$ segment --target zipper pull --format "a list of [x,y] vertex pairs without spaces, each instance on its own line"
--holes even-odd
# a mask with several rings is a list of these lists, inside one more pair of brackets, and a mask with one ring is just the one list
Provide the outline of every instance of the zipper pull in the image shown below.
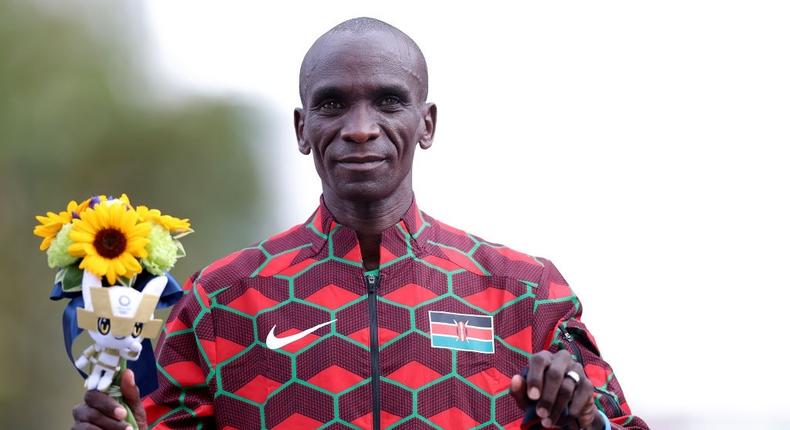
[[368,287],[368,291],[371,295],[376,293],[376,289],[377,277],[374,275],[366,275],[366,278]]

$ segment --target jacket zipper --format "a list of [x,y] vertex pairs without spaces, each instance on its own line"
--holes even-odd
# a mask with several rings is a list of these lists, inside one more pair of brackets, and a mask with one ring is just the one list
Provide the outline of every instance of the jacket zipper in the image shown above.
[[[574,354],[577,358],[580,365],[584,367],[583,357],[579,348],[576,344],[574,340],[572,335],[568,332],[566,328],[560,327],[564,337],[568,344],[573,350]],[[597,388],[594,390],[602,394],[602,398],[606,399],[617,415],[618,416],[622,416],[623,414],[622,410],[619,404],[606,392]]]
[[372,412],[373,422],[372,428],[375,430],[380,430],[380,377],[379,354],[378,329],[377,312],[377,292],[379,285],[379,277],[374,275],[365,275],[368,292],[368,301],[370,324],[370,341],[371,365]]

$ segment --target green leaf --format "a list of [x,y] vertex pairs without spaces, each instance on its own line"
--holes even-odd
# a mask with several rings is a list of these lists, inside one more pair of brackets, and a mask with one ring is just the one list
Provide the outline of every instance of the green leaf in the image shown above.
[[194,232],[194,230],[190,228],[187,230],[177,234],[173,235],[173,239],[179,239],[188,235]]
[[133,286],[136,279],[136,275],[130,278],[124,277],[118,277],[118,281],[120,285],[131,288]]
[[62,269],[63,274],[62,283],[62,288],[64,292],[74,292],[81,291],[81,286],[83,274],[83,271],[75,264]]
[[183,246],[180,241],[174,239],[174,243],[175,243],[177,247],[176,258],[181,258],[185,256],[186,256],[185,250]]
[[62,282],[65,275],[65,269],[59,269],[55,276],[54,283],[57,284],[58,282]]

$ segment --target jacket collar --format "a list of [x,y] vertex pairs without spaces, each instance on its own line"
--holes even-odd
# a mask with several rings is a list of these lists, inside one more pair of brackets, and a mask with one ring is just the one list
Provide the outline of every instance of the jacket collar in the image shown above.
[[[313,246],[314,258],[319,255],[322,259],[328,256],[361,263],[361,257],[355,231],[348,227],[338,223],[326,205],[321,195],[319,206],[303,226],[314,234]],[[427,240],[427,231],[430,226],[429,218],[419,210],[416,201],[413,197],[410,206],[397,223],[382,231],[381,254],[380,267],[385,267],[390,262],[411,252],[415,255],[421,255]]]

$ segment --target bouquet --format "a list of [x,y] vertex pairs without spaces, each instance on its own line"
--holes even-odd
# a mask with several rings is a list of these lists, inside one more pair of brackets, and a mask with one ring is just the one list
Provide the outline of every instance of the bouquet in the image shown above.
[[[154,339],[161,329],[162,321],[154,318],[154,309],[173,305],[182,295],[181,287],[169,273],[177,260],[186,255],[179,239],[192,232],[188,219],[180,219],[143,206],[132,206],[127,196],[123,194],[119,198],[96,196],[79,203],[71,200],[64,211],[35,217],[40,224],[34,228],[34,234],[43,238],[39,249],[46,251],[49,267],[57,270],[54,287],[49,298],[54,300],[69,299],[63,315],[63,328],[65,347],[70,360],[85,378],[85,388],[106,392],[123,404],[120,392],[120,373],[127,365],[135,371],[142,396],[156,388],[155,363],[150,339]],[[75,361],[72,352],[73,340],[85,329],[94,342]],[[126,420],[136,429],[130,409]]]

